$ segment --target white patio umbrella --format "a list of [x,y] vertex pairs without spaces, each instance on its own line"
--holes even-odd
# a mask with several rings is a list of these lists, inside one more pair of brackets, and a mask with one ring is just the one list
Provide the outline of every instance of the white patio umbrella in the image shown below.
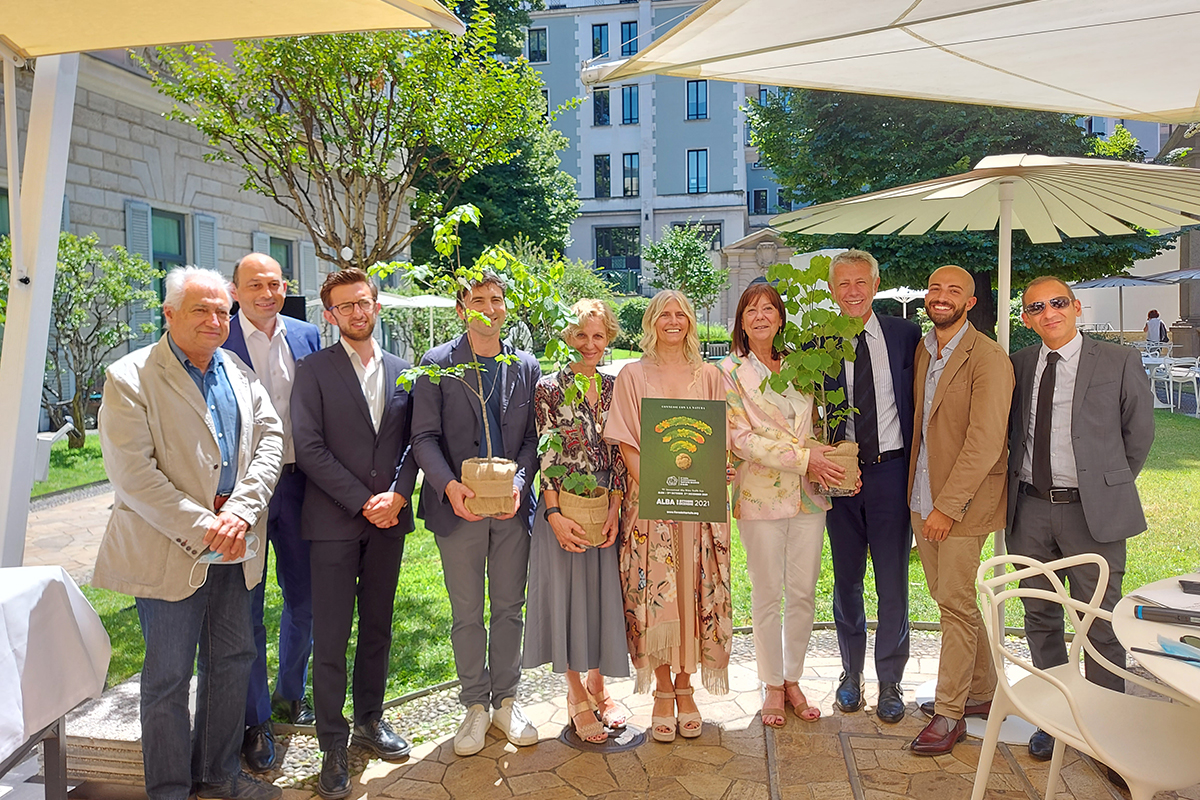
[[1179,283],[1183,281],[1200,279],[1200,269],[1187,269],[1183,270],[1173,270],[1142,277],[1166,283]]
[[902,303],[904,317],[907,318],[907,304],[912,301],[924,298],[927,293],[927,289],[914,289],[907,287],[898,287],[879,292],[875,295],[875,299],[889,299],[896,300]]
[[[1087,114],[1106,117],[1183,123],[1200,119],[1200,9],[1194,0],[841,0],[837,5],[792,0],[711,0],[651,43],[652,30],[643,32],[645,46],[629,60],[584,66],[584,84],[623,81],[648,73],[776,86],[789,86]],[[1170,79],[1163,79],[1163,64],[1156,58],[1122,58],[1119,70],[1099,66],[1120,53],[1170,53]]]
[[380,292],[379,301],[384,308],[408,308],[412,309],[427,308],[429,323],[429,349],[434,347],[433,313],[435,308],[453,308],[456,304],[455,300],[441,296],[429,295],[403,296]]
[[[151,6],[142,0],[49,0],[41,2],[5,2],[0,17],[0,58],[4,63],[3,71],[12,272],[0,365],[0,528],[0,568],[22,564],[29,495],[32,487],[34,448],[55,273],[57,245],[78,73],[79,52],[148,45],[381,29],[438,28],[461,34],[465,25],[436,0],[208,0],[202,3],[165,0]],[[38,57],[27,126],[24,164],[19,157],[15,71],[30,57]]]
[[1197,220],[1183,214],[1200,214],[1200,170],[1116,161],[1017,154],[986,157],[970,172],[804,208],[771,219],[771,226],[777,230],[817,234],[851,233],[919,235],[933,229],[940,231],[989,231],[998,228],[998,342],[1008,349],[1008,307],[1011,291],[1011,230],[1023,229],[1033,243],[1059,242],[1062,237],[1133,234],[1132,225],[1151,230],[1197,224]]
[[1145,277],[1126,276],[1122,275],[1095,279],[1079,282],[1072,284],[1072,289],[1113,288],[1118,288],[1119,308],[1120,342],[1124,344],[1123,288],[1132,287],[1163,286],[1167,282]]

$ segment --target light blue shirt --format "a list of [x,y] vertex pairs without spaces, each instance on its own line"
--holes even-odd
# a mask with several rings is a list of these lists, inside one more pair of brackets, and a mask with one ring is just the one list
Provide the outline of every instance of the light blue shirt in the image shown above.
[[240,429],[240,414],[235,395],[227,374],[224,357],[219,349],[214,353],[204,373],[194,366],[169,334],[168,339],[170,347],[196,385],[205,402],[213,421],[221,458],[217,495],[231,495],[236,483]]
[[928,465],[927,436],[930,414],[937,387],[949,359],[963,338],[967,329],[965,321],[961,328],[942,348],[941,357],[937,356],[938,350],[936,330],[932,329],[925,336],[923,342],[931,357],[925,379],[922,418],[922,434],[910,502],[911,511],[919,513],[922,519],[927,519],[934,507],[930,484]]

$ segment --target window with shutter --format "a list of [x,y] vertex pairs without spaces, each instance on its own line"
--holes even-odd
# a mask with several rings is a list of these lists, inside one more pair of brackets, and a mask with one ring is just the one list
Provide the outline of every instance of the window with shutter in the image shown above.
[[297,248],[298,254],[300,281],[298,289],[293,289],[293,293],[301,293],[310,298],[318,295],[321,281],[319,275],[315,247],[312,242],[300,241]]
[[193,215],[194,233],[195,265],[211,269],[219,269],[218,263],[218,234],[216,218],[209,215],[197,213]]
[[[126,250],[140,256],[149,262],[153,262],[152,232],[152,213],[150,205],[141,201],[125,200]],[[131,351],[155,342],[159,313],[156,309],[149,309],[139,303],[128,308],[129,322],[135,336],[129,344]],[[148,333],[142,332],[142,325],[154,325],[154,330]]]

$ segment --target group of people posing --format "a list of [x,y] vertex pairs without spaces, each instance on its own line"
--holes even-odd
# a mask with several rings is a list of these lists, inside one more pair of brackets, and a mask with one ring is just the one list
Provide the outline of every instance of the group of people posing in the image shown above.
[[[105,463],[116,497],[92,583],[134,596],[147,648],[140,690],[146,789],[151,800],[221,799],[276,800],[280,791],[242,771],[268,772],[277,760],[270,713],[315,726],[323,755],[318,792],[329,799],[350,794],[348,745],[359,744],[383,758],[403,758],[411,747],[382,717],[397,583],[404,543],[417,515],[435,536],[453,616],[450,635],[465,713],[453,743],[461,757],[479,752],[492,725],[517,747],[536,743],[539,735],[516,701],[520,670],[548,663],[567,678],[569,722],[581,740],[599,744],[624,727],[631,713],[608,694],[603,679],[636,673],[636,691],[655,691],[649,731],[658,742],[700,736],[704,720],[693,693],[694,674],[711,695],[727,692],[732,626],[729,524],[646,519],[639,514],[641,398],[704,399],[727,403],[731,507],[746,554],[764,725],[785,725],[788,706],[804,721],[821,716],[799,686],[811,630],[824,532],[828,530],[834,569],[834,614],[843,668],[833,706],[847,714],[864,708],[867,623],[862,594],[867,558],[873,565],[879,607],[874,652],[878,718],[895,724],[907,713],[901,682],[909,654],[908,563],[913,533],[944,633],[936,696],[912,752],[946,754],[965,736],[964,716],[987,715],[996,681],[973,584],[985,537],[1008,523],[1010,550],[1046,560],[1081,552],[1102,552],[1112,568],[1105,604],[1119,600],[1127,538],[1146,529],[1134,482],[1154,439],[1149,390],[1136,351],[1080,337],[1075,328],[1080,303],[1057,278],[1038,278],[1025,290],[1023,319],[1044,342],[1009,357],[965,319],[975,300],[971,274],[949,265],[930,275],[926,307],[934,327],[924,338],[914,323],[871,313],[880,273],[872,255],[851,249],[833,258],[828,283],[841,312],[865,322],[837,383],[854,409],[835,436],[858,442],[860,471],[854,496],[828,498],[823,490],[847,476],[813,437],[813,396],[769,387],[785,356],[775,342],[787,315],[778,291],[761,279],[748,286],[736,307],[730,355],[717,366],[703,361],[692,303],[676,290],[656,294],[642,319],[641,358],[612,377],[596,369],[620,327],[606,302],[581,299],[563,336],[580,360],[544,377],[536,359],[502,340],[506,312],[504,279],[488,272],[460,290],[456,306],[467,332],[425,354],[421,364],[461,372],[461,378],[419,379],[410,393],[396,380],[410,364],[380,349],[372,336],[380,308],[375,284],[357,268],[331,273],[320,290],[325,320],[340,331],[339,341],[321,350],[316,326],[281,316],[286,285],[278,263],[259,253],[238,261],[231,286],[218,272],[185,266],[168,273],[163,308],[167,334],[109,367],[99,421]],[[473,513],[461,464],[491,455],[516,462],[511,511],[487,518]],[[560,509],[564,472],[590,473],[607,492],[608,510],[598,546]],[[1066,663],[1062,613],[1055,606],[1028,601],[1025,624],[1036,666]],[[277,681],[268,687],[262,584],[270,545],[283,598]],[[1124,655],[1109,626],[1096,622],[1089,633],[1101,653],[1122,666]],[[1096,576],[1068,574],[1073,595],[1090,596]],[[198,669],[195,731],[188,718],[188,685]],[[1048,758],[1054,742],[1039,730],[1030,753]],[[1087,677],[1123,691],[1100,666],[1088,662]],[[357,614],[357,639],[348,676],[347,649]],[[549,433],[559,444],[539,456],[538,441]],[[313,709],[304,701],[311,652]],[[354,719],[342,716],[349,682]]]

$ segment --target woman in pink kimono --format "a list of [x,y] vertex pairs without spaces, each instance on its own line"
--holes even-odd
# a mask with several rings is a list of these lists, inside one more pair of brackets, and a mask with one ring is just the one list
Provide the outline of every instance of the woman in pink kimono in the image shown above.
[[635,691],[648,692],[652,672],[655,684],[651,734],[657,741],[672,742],[677,733],[688,739],[701,735],[702,719],[693,698],[692,675],[699,671],[704,688],[715,695],[728,692],[728,665],[732,633],[729,558],[729,525],[644,519],[638,517],[641,398],[726,400],[723,378],[715,367],[704,362],[700,354],[695,312],[689,300],[680,292],[667,290],[653,297],[643,317],[642,359],[623,368],[617,377],[612,408],[604,433],[606,439],[619,445],[628,472],[619,560],[624,589],[626,637],[637,676]]
[[[775,348],[775,337],[787,320],[780,293],[767,282],[751,283],[738,302],[730,354],[719,365],[726,382],[730,438],[736,472],[732,488],[732,515],[739,520],[739,535],[747,557],[747,569],[750,580],[755,651],[760,680],[767,686],[762,712],[762,724],[779,728],[785,724],[785,704],[790,704],[801,719],[815,722],[821,710],[809,704],[799,685],[814,618],[816,584],[819,572],[828,500],[814,492],[813,484],[840,480],[845,470],[822,455],[833,448],[812,442],[813,398],[790,387],[780,394],[765,382],[780,369],[784,354]],[[781,598],[785,602],[782,628],[780,617]]]

